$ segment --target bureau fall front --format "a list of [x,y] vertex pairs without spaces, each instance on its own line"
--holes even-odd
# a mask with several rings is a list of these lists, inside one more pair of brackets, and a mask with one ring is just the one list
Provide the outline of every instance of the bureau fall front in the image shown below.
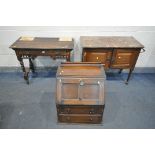
[[105,78],[105,74],[104,69],[102,64],[98,63],[62,63],[58,68],[56,79],[56,103],[58,120],[59,122],[76,123],[101,123],[103,114],[104,107],[105,93],[104,88]]

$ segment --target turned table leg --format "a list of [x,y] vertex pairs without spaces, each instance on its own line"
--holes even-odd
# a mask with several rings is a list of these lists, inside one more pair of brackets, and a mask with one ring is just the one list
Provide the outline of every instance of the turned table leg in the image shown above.
[[24,78],[27,84],[29,84],[29,72],[27,70],[24,74]]
[[125,82],[125,84],[128,84],[128,82],[131,76],[133,69],[130,69],[127,79]]
[[26,81],[28,85],[29,83],[29,77],[28,76],[29,72],[27,71],[26,70],[24,65],[22,56],[17,56],[18,60],[20,63],[22,69],[24,73],[24,78]]
[[32,71],[32,73],[35,73],[35,70],[34,65],[31,58],[29,56],[29,62],[30,68]]
[[118,73],[121,74],[123,69],[120,69]]

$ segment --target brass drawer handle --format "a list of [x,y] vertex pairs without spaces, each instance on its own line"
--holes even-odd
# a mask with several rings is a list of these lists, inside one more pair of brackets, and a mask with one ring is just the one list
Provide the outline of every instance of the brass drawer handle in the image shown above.
[[81,79],[80,84],[81,87],[82,85],[83,87],[84,83]]
[[91,114],[95,113],[95,109],[93,108],[91,108],[89,112]]
[[118,58],[121,59],[120,55]]
[[96,57],[97,61],[99,58],[100,57]]
[[92,109],[89,113],[89,114],[93,114],[94,112]]
[[40,52],[43,54],[45,54],[45,51]]

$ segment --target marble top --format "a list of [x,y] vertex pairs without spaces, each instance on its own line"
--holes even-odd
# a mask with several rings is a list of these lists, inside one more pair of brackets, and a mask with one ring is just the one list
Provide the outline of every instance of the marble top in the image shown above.
[[81,36],[80,38],[81,46],[84,48],[144,48],[144,46],[133,37],[131,36]]

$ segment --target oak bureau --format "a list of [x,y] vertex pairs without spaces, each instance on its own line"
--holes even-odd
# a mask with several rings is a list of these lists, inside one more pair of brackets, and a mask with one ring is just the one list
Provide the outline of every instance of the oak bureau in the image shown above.
[[82,48],[82,61],[85,62],[101,62],[104,66],[105,70],[108,70],[109,68],[116,69],[120,69],[119,73],[121,73],[123,69],[129,69],[129,73],[126,82],[127,85],[129,80],[129,79],[134,68],[140,52],[142,48],[144,51],[144,46],[133,37],[125,36],[127,37],[121,36],[81,36],[80,39],[81,44]]
[[103,114],[104,106],[105,95],[103,94],[105,93],[104,88],[105,78],[106,80],[104,69],[102,64],[100,63],[73,63],[69,62],[67,63],[63,63],[58,67],[56,79],[56,103],[58,120],[59,122],[74,123],[101,123]]
[[[21,67],[24,73],[24,78],[29,84],[29,80],[28,76],[30,68],[34,73],[35,71],[34,65],[32,60],[33,60],[38,56],[49,56],[54,59],[60,58],[64,58],[68,61],[70,61],[70,52],[73,50],[74,46],[74,42],[72,38],[67,38],[63,37],[59,38],[49,38],[31,37],[21,37],[9,47],[16,51],[15,52],[18,60],[19,60]],[[23,61],[23,59],[28,59],[29,61],[29,68],[25,68]]]

